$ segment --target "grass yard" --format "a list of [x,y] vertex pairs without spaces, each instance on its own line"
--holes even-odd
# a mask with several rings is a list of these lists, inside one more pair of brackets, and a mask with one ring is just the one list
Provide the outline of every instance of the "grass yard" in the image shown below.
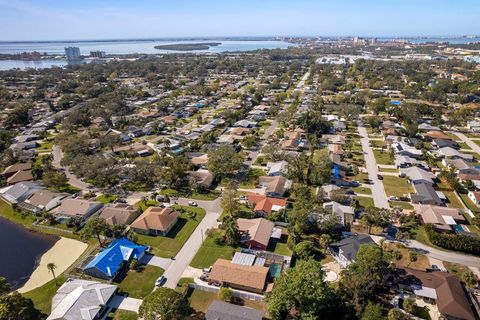
[[[195,311],[200,312],[206,313],[207,309],[214,300],[219,300],[218,294],[216,293],[204,291],[197,289],[191,289],[187,295],[190,305]],[[246,299],[240,299],[240,305],[241,305],[255,309],[260,310],[266,311],[266,302],[258,302]]]
[[368,197],[356,196],[353,198],[356,199],[359,203],[359,205],[365,208],[369,207],[373,207],[374,205],[373,198]]
[[467,194],[463,194],[461,193],[459,194],[464,203],[467,207],[468,208],[475,214],[480,214],[480,210],[470,199]]
[[273,241],[271,240],[267,249],[267,250],[275,253],[281,255],[287,256],[291,256],[292,255],[292,251],[288,248],[287,244],[288,240],[288,234],[283,233],[281,238],[277,241]]
[[357,186],[359,187],[355,187],[351,188],[355,193],[364,194],[366,194],[371,195],[372,193],[371,189],[369,187]]
[[389,151],[385,150],[386,151],[377,150],[373,150],[373,151],[377,164],[389,165],[393,165],[394,163],[394,162]]
[[367,173],[360,173],[355,176],[355,180],[361,183],[367,183],[369,182],[369,178]]
[[102,202],[104,204],[108,204],[113,202],[117,200],[119,198],[115,195],[102,194],[96,198],[96,200]]
[[454,208],[458,208],[463,209],[464,207],[462,203],[458,198],[453,191],[442,191],[448,200],[447,206],[450,207]]
[[239,248],[237,249],[233,247],[225,245],[220,245],[214,242],[214,238],[209,236],[205,240],[190,264],[192,267],[201,269],[206,268],[212,265],[216,260],[221,258],[230,260],[233,256],[236,251],[239,251]]
[[131,297],[141,299],[145,298],[145,296],[152,292],[154,288],[156,279],[163,274],[164,270],[155,266],[145,265],[139,267],[139,271],[129,270],[123,274],[116,277],[114,281],[117,286],[124,292],[128,293],[128,296]]
[[393,196],[402,197],[414,191],[413,188],[408,182],[406,178],[402,178],[393,176],[383,176],[383,183],[387,196]]
[[379,168],[380,173],[385,172],[390,172],[399,173],[399,170],[395,168]]
[[396,266],[400,268],[411,268],[424,271],[428,268],[430,268],[430,262],[426,256],[421,254],[417,254],[417,261],[410,261],[410,254],[408,254],[412,251],[402,245],[398,244],[390,243],[385,244],[388,251],[396,251],[400,252],[401,258],[398,260],[396,260]]
[[408,202],[404,201],[389,201],[391,207],[399,207],[399,208],[408,210],[412,210],[414,209],[412,205]]
[[259,178],[260,176],[264,176],[268,173],[265,170],[257,168],[250,168],[243,180],[238,187],[247,189],[250,188],[256,188],[254,187],[258,184]]
[[106,320],[138,320],[139,318],[138,314],[134,312],[124,310],[116,309],[114,310],[112,310],[107,317]]
[[193,232],[205,215],[205,211],[201,208],[197,208],[184,206],[174,206],[174,208],[182,208],[191,212],[195,212],[196,216],[194,218],[190,218],[188,212],[183,212],[179,220],[166,237],[160,236],[153,236],[137,234],[139,244],[150,246],[153,254],[162,257],[169,258],[176,255]]
[[53,279],[42,286],[35,289],[26,293],[22,294],[23,296],[32,300],[36,308],[46,315],[50,314],[51,310],[51,301],[53,297],[56,293],[58,289],[66,280],[64,276],[60,275],[61,276],[57,276],[57,280],[58,286]]
[[455,274],[461,281],[463,278],[465,273],[470,270],[468,267],[458,264],[445,261],[443,263],[448,272]]

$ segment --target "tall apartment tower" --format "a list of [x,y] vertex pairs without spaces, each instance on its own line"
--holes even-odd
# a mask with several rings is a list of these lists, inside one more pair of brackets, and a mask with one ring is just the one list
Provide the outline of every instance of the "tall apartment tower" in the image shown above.
[[65,53],[67,57],[68,60],[77,60],[81,59],[81,56],[79,47],[65,47]]

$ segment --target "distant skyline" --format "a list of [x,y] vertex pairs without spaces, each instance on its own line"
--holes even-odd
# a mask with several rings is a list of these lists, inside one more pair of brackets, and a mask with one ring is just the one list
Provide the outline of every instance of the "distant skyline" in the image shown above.
[[59,0],[44,1],[40,0],[0,0],[0,41],[80,40],[185,37],[258,36],[360,36],[369,37],[446,36],[480,34],[480,1],[476,0],[297,0],[247,0],[239,1],[203,0],[177,0],[173,1],[153,0],[87,0],[81,1]]

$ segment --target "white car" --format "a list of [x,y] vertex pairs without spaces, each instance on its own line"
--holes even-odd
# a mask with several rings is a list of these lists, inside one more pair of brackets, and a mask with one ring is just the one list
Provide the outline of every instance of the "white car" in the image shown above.
[[199,205],[197,203],[193,201],[189,201],[188,204],[190,206],[198,207],[197,206]]

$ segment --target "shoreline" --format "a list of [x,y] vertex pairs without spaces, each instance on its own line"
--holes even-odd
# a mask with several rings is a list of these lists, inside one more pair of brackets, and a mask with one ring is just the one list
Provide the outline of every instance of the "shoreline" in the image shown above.
[[53,279],[53,276],[47,268],[47,264],[53,262],[57,267],[54,272],[57,277],[61,275],[66,270],[84,253],[88,246],[87,244],[80,241],[64,237],[60,237],[60,239],[55,243],[53,247],[43,254],[36,265],[34,270],[25,284],[16,290],[20,293],[25,293],[42,286]]

